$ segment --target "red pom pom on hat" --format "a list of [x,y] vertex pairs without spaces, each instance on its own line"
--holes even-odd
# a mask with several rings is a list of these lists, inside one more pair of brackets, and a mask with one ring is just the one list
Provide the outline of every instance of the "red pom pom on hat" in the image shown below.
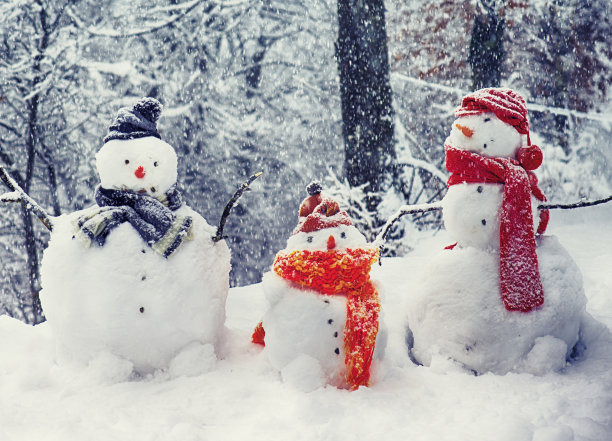
[[322,199],[321,193],[322,189],[321,184],[316,181],[312,181],[307,187],[307,192],[309,195],[301,204],[299,210],[299,217],[305,217],[312,213],[317,206],[321,203]]
[[299,213],[299,222],[293,234],[301,232],[309,233],[323,229],[336,227],[340,225],[353,225],[346,212],[340,210],[339,204],[335,200],[321,195],[322,187],[318,182],[313,182],[306,187],[309,196],[301,203]]
[[543,154],[540,148],[536,145],[531,145],[529,146],[524,146],[520,148],[517,153],[517,159],[521,166],[527,170],[535,170],[542,164],[543,160]]

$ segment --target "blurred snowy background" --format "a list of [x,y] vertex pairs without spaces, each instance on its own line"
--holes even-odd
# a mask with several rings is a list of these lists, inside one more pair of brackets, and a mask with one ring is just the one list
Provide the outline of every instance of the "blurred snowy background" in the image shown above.
[[[0,5],[0,161],[40,205],[55,215],[80,209],[92,203],[94,188],[98,183],[93,159],[119,107],[130,105],[143,95],[157,98],[166,106],[160,122],[161,137],[175,147],[179,158],[179,184],[187,203],[216,225],[226,202],[239,184],[258,169],[266,172],[235,208],[226,229],[233,255],[232,285],[241,286],[259,282],[296,223],[298,206],[311,179],[321,180],[351,212],[370,239],[384,220],[401,204],[439,200],[444,194],[443,143],[463,94],[484,86],[509,86],[524,95],[529,104],[532,140],[544,150],[545,160],[538,172],[545,193],[555,202],[593,199],[610,193],[612,116],[609,87],[612,82],[612,7],[608,0],[466,1],[431,0],[427,2],[386,0],[386,23],[381,14],[382,1],[350,2],[343,0],[167,0],[154,2],[141,0],[1,0]],[[351,168],[348,145],[359,133],[343,133],[342,93],[346,92],[340,78],[344,42],[338,39],[339,27],[357,33],[369,28],[347,26],[345,4],[379,6],[364,13],[378,31],[362,40],[379,46],[363,46],[352,55],[369,60],[382,75],[376,83],[390,86],[392,111],[385,113],[391,152],[381,162],[381,182],[358,182],[363,174]],[[33,323],[32,304],[39,290],[39,260],[48,238],[45,229],[19,206],[3,205],[0,212],[0,312]],[[440,218],[432,216],[408,219],[393,232],[388,254],[401,255],[410,252],[414,231],[441,227]]]

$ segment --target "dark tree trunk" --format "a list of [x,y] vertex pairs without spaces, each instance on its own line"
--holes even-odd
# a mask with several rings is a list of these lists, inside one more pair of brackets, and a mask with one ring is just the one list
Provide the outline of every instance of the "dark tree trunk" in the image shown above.
[[[345,151],[345,176],[352,187],[367,184],[365,188],[367,193],[379,192],[389,183],[395,153],[393,141],[393,115],[385,21],[385,10],[383,0],[338,0],[338,14],[339,32],[336,50],[336,54],[339,70],[341,102]],[[368,210],[375,213],[379,200],[373,194],[367,202]]]
[[[566,22],[560,8],[567,5],[556,2],[548,6],[540,26],[542,36],[546,47],[545,56],[542,61],[544,62],[546,79],[543,84],[540,94],[548,99],[552,106],[562,108],[571,108],[570,101],[570,91],[572,87],[571,71],[576,67],[575,53],[570,46],[571,35],[570,24]],[[555,114],[552,117],[552,129],[549,135],[553,142],[561,147],[567,156],[572,152],[569,141],[569,123],[567,115]],[[584,9],[588,6],[584,4],[577,7]]]
[[56,168],[51,161],[47,166],[49,184],[50,190],[50,194],[52,203],[53,211],[53,216],[61,216],[61,209],[58,196],[58,188]]
[[501,79],[502,67],[506,54],[503,47],[505,26],[504,9],[505,1],[481,0],[477,4],[471,38],[468,59],[472,69],[472,89],[477,90],[486,87],[498,87]]
[[249,58],[250,65],[247,70],[245,75],[245,79],[247,86],[247,90],[246,94],[248,99],[254,98],[255,91],[260,87],[262,68],[261,64],[268,48],[265,36],[261,35],[258,40],[258,46],[256,52]]
[[[35,324],[45,321],[39,296],[40,288],[40,278],[38,250],[32,216],[25,206],[22,209],[23,227],[25,243],[33,317]],[[26,168],[21,187],[29,195],[34,174],[39,113],[39,95],[35,94],[27,100],[28,120],[26,143]],[[34,57],[34,62],[32,68],[34,76],[30,86],[32,91],[45,79],[41,67],[41,62],[44,53],[49,45],[50,29],[47,21],[48,17],[45,8],[41,7],[39,14],[40,25],[42,33],[38,45],[38,52]]]
[[[24,224],[24,235],[28,269],[30,290],[32,306],[32,311],[34,318],[34,324],[44,321],[39,295],[40,289],[40,281],[38,251],[34,229],[32,216],[29,210],[22,206],[22,216]],[[28,102],[28,122],[27,145],[27,160],[25,176],[21,185],[24,191],[29,194],[34,171],[35,156],[36,130],[38,115],[38,94]]]

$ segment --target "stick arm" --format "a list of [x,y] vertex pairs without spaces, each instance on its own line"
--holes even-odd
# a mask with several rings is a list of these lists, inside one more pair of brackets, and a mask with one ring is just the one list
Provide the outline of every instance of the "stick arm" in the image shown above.
[[28,210],[38,217],[46,228],[50,231],[53,231],[53,217],[48,214],[43,208],[26,193],[10,175],[4,166],[0,165],[0,180],[12,191],[7,193],[0,195],[0,202],[5,202],[20,203]]

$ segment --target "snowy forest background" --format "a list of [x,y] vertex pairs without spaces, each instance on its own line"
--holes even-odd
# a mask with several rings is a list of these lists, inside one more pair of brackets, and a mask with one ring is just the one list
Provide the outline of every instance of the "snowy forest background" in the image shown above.
[[[179,158],[179,184],[186,202],[215,225],[229,197],[248,176],[262,169],[264,174],[236,206],[226,228],[233,258],[232,285],[258,283],[296,224],[298,206],[310,181],[316,178],[350,210],[360,229],[372,239],[383,221],[402,204],[440,200],[445,190],[443,143],[463,94],[488,85],[510,87],[524,95],[529,104],[532,140],[544,150],[545,160],[538,172],[545,194],[556,203],[609,194],[611,170],[612,108],[609,91],[612,80],[612,7],[608,0],[465,1],[337,0],[178,0],[156,1],[92,0],[0,0],[0,161],[22,187],[53,215],[75,211],[93,203],[93,191],[98,182],[94,157],[119,107],[130,105],[140,96],[156,97],[166,106],[159,125],[161,137],[175,147]],[[43,226],[21,206],[4,204],[0,210],[0,311],[30,323],[39,321],[32,308],[40,289],[38,266],[49,235]],[[420,229],[441,228],[440,217],[432,216],[405,218],[393,233],[386,253],[400,255],[410,251],[411,238]]]

